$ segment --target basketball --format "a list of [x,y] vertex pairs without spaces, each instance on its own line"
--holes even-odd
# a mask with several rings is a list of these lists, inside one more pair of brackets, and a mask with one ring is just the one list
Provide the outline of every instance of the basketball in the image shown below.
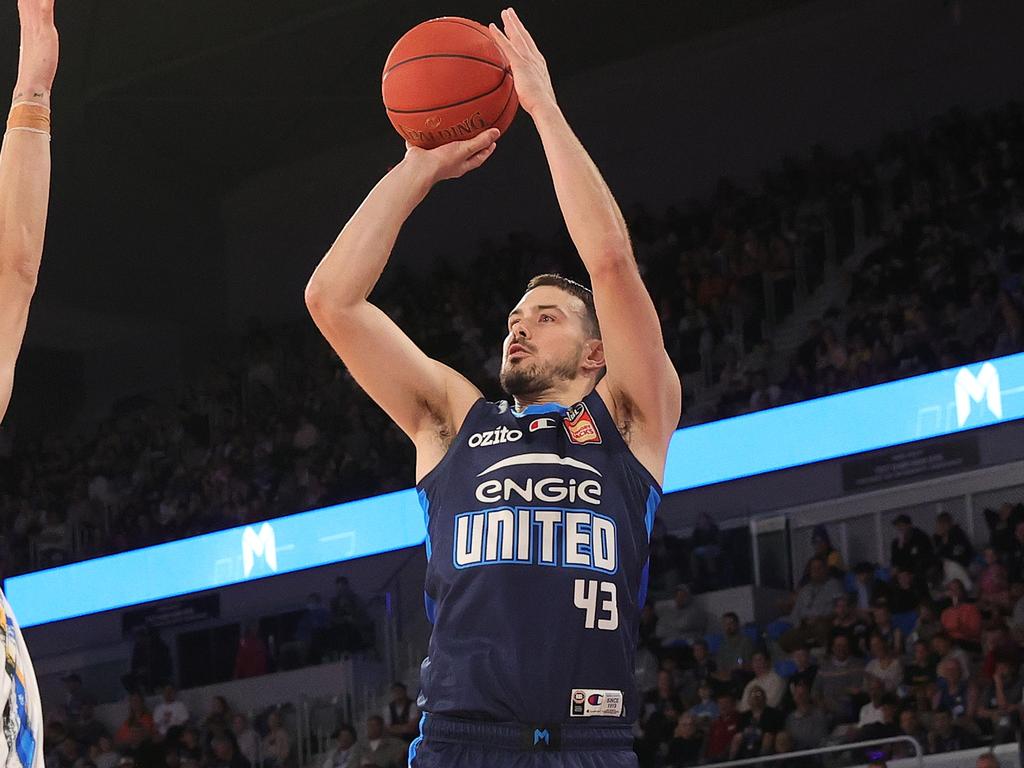
[[405,34],[395,45],[387,58],[382,77],[382,95],[388,117],[399,134],[411,144],[428,149],[454,141],[466,140],[491,127],[496,127],[504,133],[516,113],[518,103],[509,62],[494,42],[487,28],[477,22],[457,17],[443,17],[421,23]]

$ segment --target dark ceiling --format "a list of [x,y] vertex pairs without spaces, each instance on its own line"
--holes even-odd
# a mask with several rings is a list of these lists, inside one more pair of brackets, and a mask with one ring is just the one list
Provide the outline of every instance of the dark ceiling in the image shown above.
[[[62,148],[116,144],[122,154],[146,153],[189,172],[207,188],[233,184],[248,174],[352,140],[373,131],[390,130],[380,104],[379,74],[389,48],[405,30],[425,19],[441,15],[460,15],[485,21],[496,19],[503,4],[478,0],[380,2],[372,0],[56,0],[63,50],[55,97],[58,163]],[[526,0],[518,8],[548,57],[553,71],[561,76],[729,26],[751,16],[769,13],[807,0],[667,0],[663,2],[596,3],[579,0]],[[14,1],[7,0],[0,9],[0,75],[13,81],[17,27]]]

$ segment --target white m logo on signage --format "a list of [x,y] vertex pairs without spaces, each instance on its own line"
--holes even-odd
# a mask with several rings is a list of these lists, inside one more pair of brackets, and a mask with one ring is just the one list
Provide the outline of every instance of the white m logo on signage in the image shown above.
[[958,426],[963,428],[971,412],[971,401],[979,403],[984,399],[990,412],[998,418],[1002,418],[1003,412],[1002,408],[1000,384],[998,372],[993,363],[984,363],[976,377],[965,367],[960,369],[955,378],[954,387]]
[[258,532],[251,526],[246,527],[242,536],[242,548],[243,570],[244,576],[248,577],[252,571],[257,557],[262,558],[266,563],[270,570],[276,572],[278,567],[275,532],[269,523],[263,523]]

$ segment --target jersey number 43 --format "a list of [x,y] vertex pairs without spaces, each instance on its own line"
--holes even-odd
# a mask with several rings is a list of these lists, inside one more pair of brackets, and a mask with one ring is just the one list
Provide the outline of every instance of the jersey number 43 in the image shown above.
[[576,579],[574,586],[574,605],[585,612],[585,628],[611,631],[617,629],[619,625],[619,617],[617,603],[617,591],[615,583],[595,580]]

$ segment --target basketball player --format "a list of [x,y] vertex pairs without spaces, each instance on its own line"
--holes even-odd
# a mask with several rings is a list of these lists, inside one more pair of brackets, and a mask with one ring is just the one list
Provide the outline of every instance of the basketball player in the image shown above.
[[[18,76],[0,156],[0,422],[5,414],[11,397],[15,364],[22,342],[42,254],[50,185],[50,94],[58,59],[58,37],[53,18],[53,0],[19,0],[20,34],[20,55]],[[4,650],[4,672],[0,677],[0,707],[3,713],[0,740],[0,768],[43,768],[42,712],[33,668],[21,633],[6,598],[0,595],[0,645]]]
[[593,285],[593,291],[556,275],[536,276],[509,315],[499,381],[512,402],[488,402],[463,375],[426,356],[368,297],[387,262],[402,224],[435,183],[475,170],[494,153],[497,130],[429,151],[408,147],[404,159],[370,192],[311,277],[305,298],[315,322],[361,386],[415,443],[417,488],[428,521],[426,603],[433,628],[421,675],[421,735],[409,748],[413,768],[488,766],[636,766],[630,727],[640,712],[632,675],[640,609],[645,597],[649,541],[669,440],[680,415],[681,385],[666,353],[656,312],[638,272],[623,217],[603,178],[559,111],[544,58],[512,9],[504,11],[504,34],[492,25],[491,34],[510,60],[519,100],[539,131],[565,222]]

